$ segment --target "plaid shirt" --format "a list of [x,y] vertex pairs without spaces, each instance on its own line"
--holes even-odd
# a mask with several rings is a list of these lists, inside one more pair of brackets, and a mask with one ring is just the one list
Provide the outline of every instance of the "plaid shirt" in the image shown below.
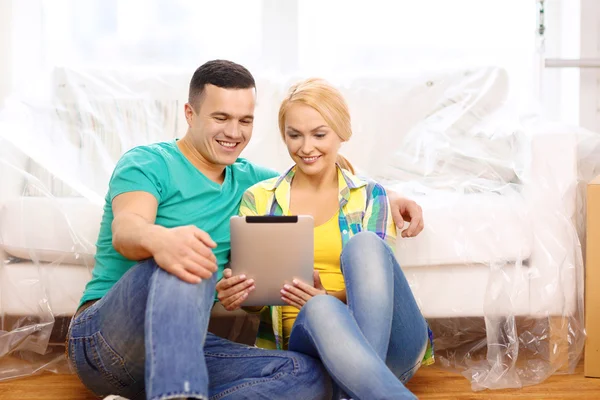
[[[375,182],[357,177],[346,170],[338,168],[339,202],[340,210],[338,219],[342,240],[342,248],[346,245],[351,237],[362,231],[369,231],[375,233],[393,249],[395,248],[396,228],[391,213],[389,202],[384,188]],[[296,171],[295,165],[282,176],[258,183],[247,190],[242,199],[239,212],[241,216],[268,215],[290,215],[289,209],[291,190],[291,183]],[[283,349],[283,331],[282,306],[266,306],[260,312],[261,319],[256,343],[258,347],[272,349]],[[433,343],[431,330],[429,329],[429,344],[423,362],[426,365],[433,363]]]

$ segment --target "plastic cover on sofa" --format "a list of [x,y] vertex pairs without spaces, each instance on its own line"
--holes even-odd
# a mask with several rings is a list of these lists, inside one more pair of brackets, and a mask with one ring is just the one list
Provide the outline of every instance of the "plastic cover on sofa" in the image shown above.
[[[510,84],[504,70],[492,67],[460,71],[446,71],[408,78],[388,77],[331,80],[346,95],[353,117],[354,136],[341,150],[359,170],[417,202],[423,207],[426,229],[416,238],[398,240],[396,252],[422,310],[434,330],[437,366],[457,371],[470,381],[474,390],[512,388],[539,383],[554,373],[574,371],[584,345],[583,302],[584,183],[600,172],[600,135],[577,128],[549,122],[537,116],[520,114],[505,103]],[[110,174],[120,155],[134,146],[184,136],[186,128],[183,113],[190,73],[87,71],[56,69],[50,97],[42,99],[10,98],[0,117],[0,381],[43,371],[69,372],[64,356],[64,336],[94,264],[95,243]],[[291,164],[277,131],[276,117],[279,103],[295,77],[259,78],[254,136],[242,156],[280,171]],[[249,328],[241,317],[223,335],[237,341]]]

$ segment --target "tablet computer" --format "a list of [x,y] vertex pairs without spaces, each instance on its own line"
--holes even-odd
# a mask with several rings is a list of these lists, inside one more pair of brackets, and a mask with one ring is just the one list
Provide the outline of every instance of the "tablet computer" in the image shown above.
[[314,254],[314,219],[307,215],[294,216],[233,216],[230,220],[231,248],[230,265],[233,275],[239,275],[244,274],[255,281],[255,289],[241,305],[245,306],[276,305],[287,305],[281,299],[280,291],[285,283],[290,284],[294,278],[313,286]]

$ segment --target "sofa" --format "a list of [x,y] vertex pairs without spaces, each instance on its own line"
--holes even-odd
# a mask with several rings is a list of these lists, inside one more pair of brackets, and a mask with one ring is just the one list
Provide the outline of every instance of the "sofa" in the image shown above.
[[[517,387],[538,383],[557,372],[572,372],[583,348],[583,259],[577,229],[578,210],[577,139],[573,132],[537,117],[519,115],[507,101],[511,81],[503,69],[494,67],[428,72],[414,76],[330,77],[347,99],[353,118],[353,137],[341,150],[361,174],[367,175],[422,205],[426,227],[418,237],[397,240],[396,254],[422,311],[434,330],[437,364],[464,374],[475,390]],[[47,98],[11,98],[0,115],[0,282],[0,380],[46,370],[66,372],[62,351],[65,332],[93,267],[96,241],[108,179],[119,156],[133,146],[183,136],[186,128],[183,111],[191,71],[121,71],[56,68]],[[242,156],[282,172],[291,162],[280,139],[276,119],[278,107],[289,85],[301,76],[258,76],[254,136]],[[257,322],[239,313],[230,313],[215,310],[214,321],[228,320],[227,324],[213,324],[212,329],[233,340],[250,341]]]

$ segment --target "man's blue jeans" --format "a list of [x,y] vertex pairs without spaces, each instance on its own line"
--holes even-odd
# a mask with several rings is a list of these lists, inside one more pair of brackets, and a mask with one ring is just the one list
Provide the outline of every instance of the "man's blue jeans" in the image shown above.
[[338,387],[354,399],[417,399],[404,385],[421,365],[428,344],[428,326],[417,305],[407,281],[391,249],[375,233],[363,232],[351,238],[344,248],[341,257],[341,266],[345,281],[348,306],[332,296],[320,295],[309,300],[300,311],[292,330],[288,349],[320,358]]
[[104,297],[72,319],[68,339],[68,352],[71,365],[86,386],[97,395],[117,394],[132,399],[166,399],[178,397],[205,399],[331,399],[331,382],[321,363],[312,357],[299,353],[265,350],[234,343],[206,332],[215,293],[215,278],[196,284],[189,284],[159,268],[153,260],[147,260],[131,268]]

